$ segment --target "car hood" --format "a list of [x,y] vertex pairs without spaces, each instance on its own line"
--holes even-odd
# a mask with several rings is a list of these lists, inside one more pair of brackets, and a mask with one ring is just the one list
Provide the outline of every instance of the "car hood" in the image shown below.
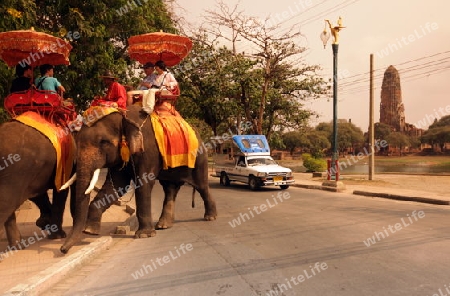
[[258,172],[273,173],[287,173],[291,172],[291,169],[277,165],[255,165],[249,167],[251,168],[258,171]]

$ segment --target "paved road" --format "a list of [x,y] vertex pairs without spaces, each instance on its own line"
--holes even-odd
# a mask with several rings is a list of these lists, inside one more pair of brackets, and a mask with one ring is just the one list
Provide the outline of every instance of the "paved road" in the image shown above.
[[[177,222],[172,229],[159,231],[156,237],[150,239],[134,240],[128,236],[114,237],[113,247],[87,265],[76,271],[44,295],[211,295],[438,295],[450,292],[450,257],[448,251],[450,244],[450,223],[448,206],[433,205],[356,196],[345,193],[330,193],[325,191],[294,188],[284,191],[275,188],[252,192],[237,184],[229,188],[220,187],[216,181],[211,181],[212,190],[218,202],[219,218],[215,223],[202,221],[203,210],[198,201],[196,210],[190,208],[190,188],[183,187],[177,203]],[[155,220],[159,217],[156,210],[160,208],[161,200],[154,203]]]

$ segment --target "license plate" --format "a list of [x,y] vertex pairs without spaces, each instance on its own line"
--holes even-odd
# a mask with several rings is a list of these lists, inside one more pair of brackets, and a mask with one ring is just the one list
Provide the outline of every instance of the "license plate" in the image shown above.
[[283,181],[283,177],[281,176],[277,176],[273,177],[273,179],[274,182],[279,182]]

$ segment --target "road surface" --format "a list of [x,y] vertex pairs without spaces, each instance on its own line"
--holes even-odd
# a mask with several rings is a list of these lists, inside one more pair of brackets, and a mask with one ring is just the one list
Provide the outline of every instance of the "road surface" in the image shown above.
[[[114,246],[89,264],[77,270],[44,295],[156,295],[160,296],[187,295],[205,296],[214,295],[351,295],[450,295],[450,230],[449,208],[445,206],[372,198],[340,193],[293,188],[283,191],[276,187],[263,189],[257,192],[249,191],[244,184],[234,184],[226,188],[219,186],[218,179],[211,182],[212,191],[217,201],[219,216],[217,222],[202,221],[203,209],[198,195],[196,209],[190,208],[191,188],[184,185],[177,200],[176,222],[173,228],[161,231],[153,238],[136,240],[127,235],[114,237]],[[155,222],[159,217],[162,192],[158,184],[153,210]]]

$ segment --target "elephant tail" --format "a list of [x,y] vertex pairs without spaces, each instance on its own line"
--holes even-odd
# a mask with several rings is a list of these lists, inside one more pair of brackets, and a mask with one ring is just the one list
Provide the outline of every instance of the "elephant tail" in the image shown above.
[[196,190],[194,186],[193,185],[192,200],[192,208],[195,208],[195,194]]

